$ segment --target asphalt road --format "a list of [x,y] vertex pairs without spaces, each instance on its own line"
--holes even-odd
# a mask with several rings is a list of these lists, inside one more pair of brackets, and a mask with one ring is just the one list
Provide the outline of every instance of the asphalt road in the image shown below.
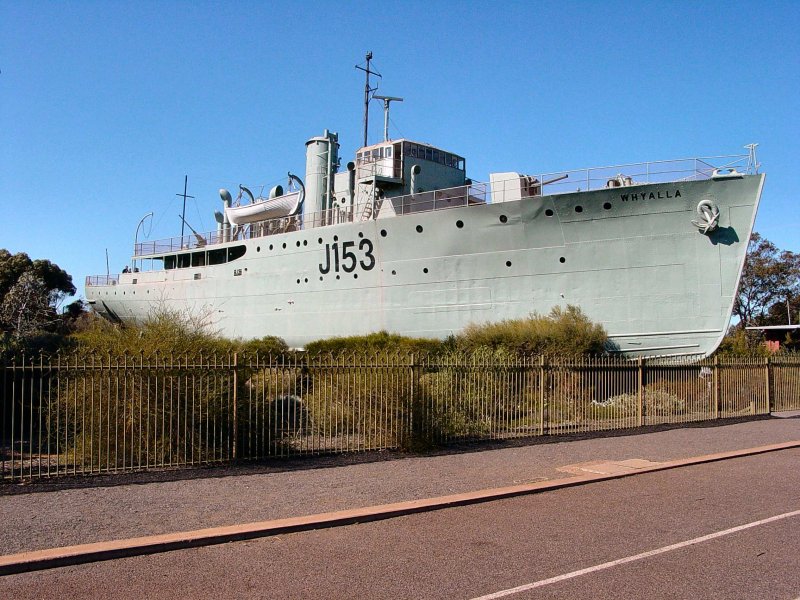
[[[800,509],[800,449],[790,450],[647,474],[536,495],[358,525],[10,576],[0,578],[0,598],[410,598],[477,598],[626,558],[631,560],[505,596],[509,598],[771,598],[792,600],[800,596],[800,514],[787,515]],[[676,549],[663,548],[749,524],[753,526]],[[655,549],[662,553],[647,557],[634,557]]]

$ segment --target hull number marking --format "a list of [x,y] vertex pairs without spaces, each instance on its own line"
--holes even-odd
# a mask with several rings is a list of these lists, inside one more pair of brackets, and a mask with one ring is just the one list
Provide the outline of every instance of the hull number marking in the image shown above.
[[353,241],[336,242],[325,245],[325,261],[319,263],[319,270],[322,275],[328,274],[332,269],[336,274],[341,270],[347,273],[351,273],[359,267],[366,271],[372,270],[377,263],[373,253],[374,249],[373,243],[368,238],[363,238],[357,243]]

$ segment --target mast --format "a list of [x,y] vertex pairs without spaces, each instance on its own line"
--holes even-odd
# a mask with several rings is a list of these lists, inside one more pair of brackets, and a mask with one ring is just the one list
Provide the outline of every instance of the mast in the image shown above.
[[185,175],[185,179],[184,190],[183,194],[176,193],[176,196],[183,197],[183,208],[181,217],[182,221],[181,238],[181,244],[183,244],[182,237],[183,239],[185,229],[184,228],[185,221],[186,199],[189,198],[195,199],[193,198],[195,197],[187,194],[188,182],[188,175]]
[[364,127],[363,146],[366,146],[368,142],[368,130],[369,108],[370,94],[379,88],[371,88],[370,83],[370,75],[375,75],[382,78],[381,74],[376,71],[371,71],[370,67],[370,63],[373,57],[372,53],[370,50],[366,55],[366,68],[358,65],[354,67],[365,72],[365,78],[364,115]]

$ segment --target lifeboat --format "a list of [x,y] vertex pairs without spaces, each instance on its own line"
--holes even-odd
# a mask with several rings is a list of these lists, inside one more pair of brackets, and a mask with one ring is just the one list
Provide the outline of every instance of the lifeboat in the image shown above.
[[300,190],[284,193],[282,186],[276,186],[271,190],[268,198],[259,197],[255,198],[248,188],[240,185],[240,198],[243,193],[250,197],[250,203],[234,206],[225,205],[225,214],[229,223],[237,226],[277,218],[298,215],[301,209],[304,197],[304,187],[298,179],[290,175],[290,179],[295,179],[300,185]]

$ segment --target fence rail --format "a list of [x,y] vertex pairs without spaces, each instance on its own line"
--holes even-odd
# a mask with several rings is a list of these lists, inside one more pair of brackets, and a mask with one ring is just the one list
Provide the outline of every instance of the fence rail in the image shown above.
[[326,356],[294,355],[275,357],[229,355],[224,357],[130,356],[100,360],[60,357],[47,361],[43,358],[2,364],[2,412],[0,420],[0,479],[12,481],[58,476],[120,472],[308,454],[325,454],[452,444],[457,442],[586,432],[764,414],[775,411],[800,409],[800,358],[793,356],[739,360],[678,361],[674,360],[564,359],[501,356],[489,353],[429,357],[381,353],[372,355]]

